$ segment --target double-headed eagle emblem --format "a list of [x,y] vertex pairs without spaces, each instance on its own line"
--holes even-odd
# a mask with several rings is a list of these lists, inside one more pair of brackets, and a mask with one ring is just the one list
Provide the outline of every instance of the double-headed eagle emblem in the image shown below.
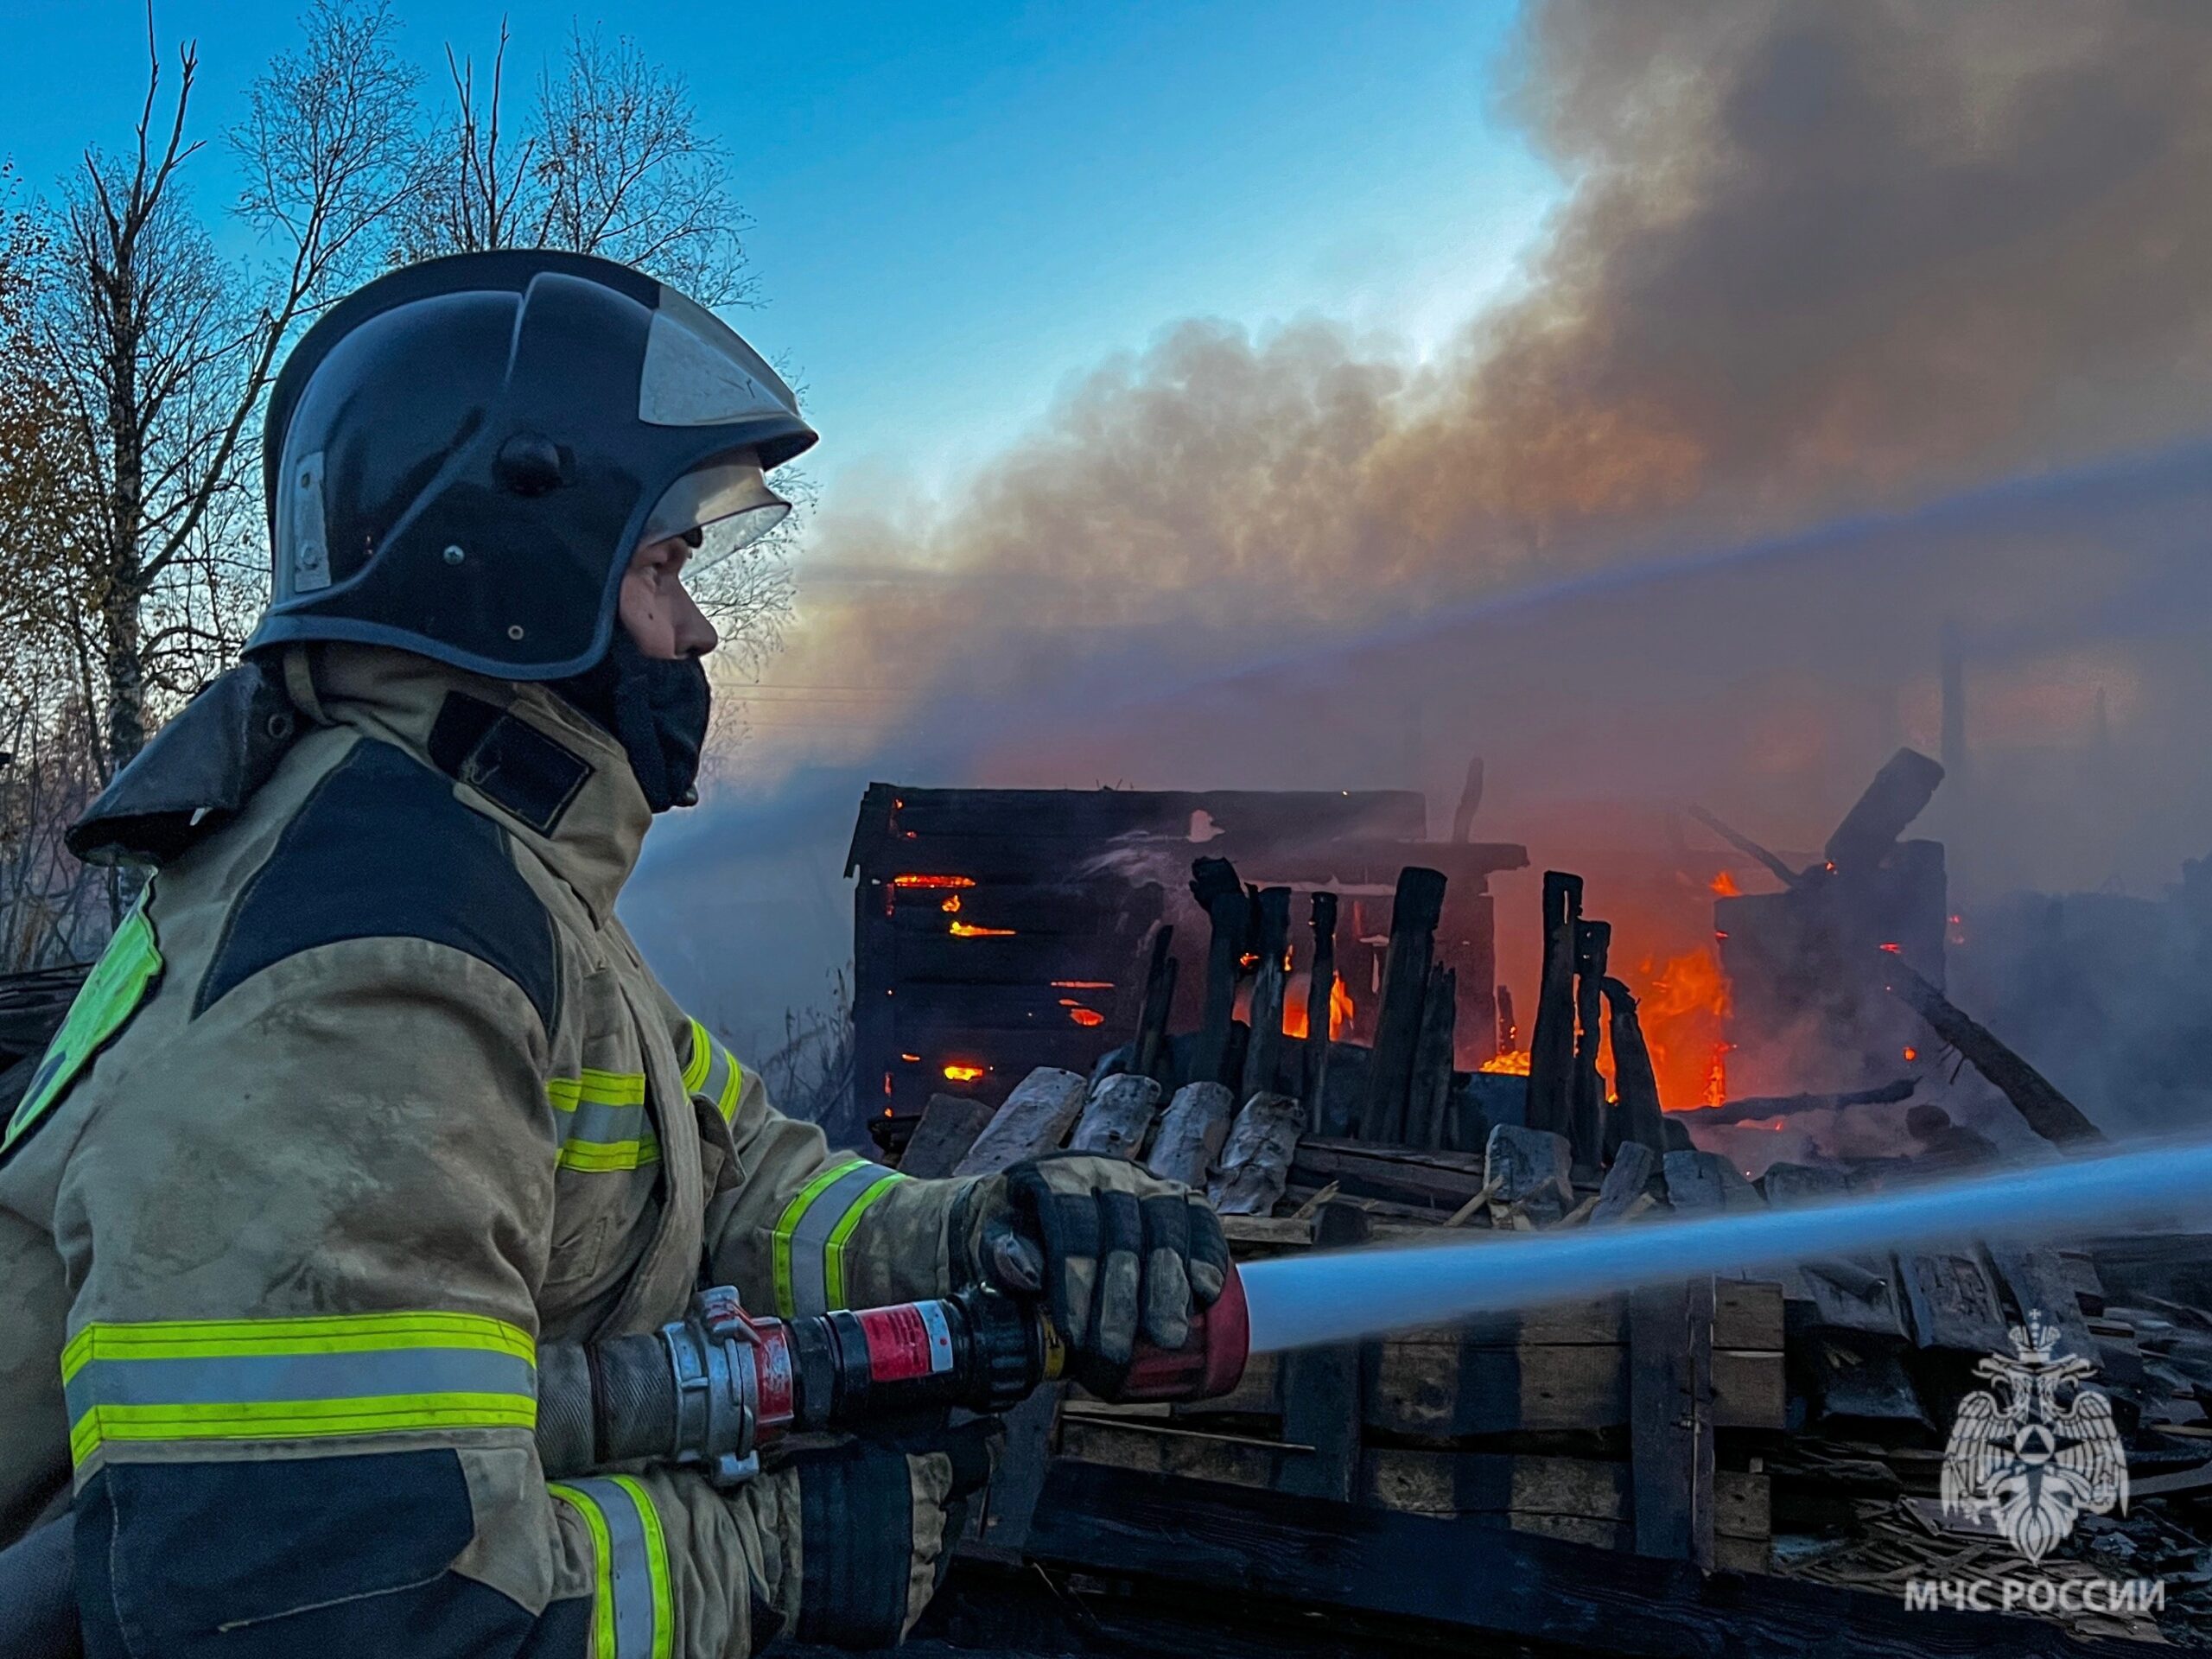
[[[1950,1433],[1942,1474],[1941,1497],[1944,1514],[1970,1517],[1988,1514],[2013,1548],[2031,1564],[2038,1562],[2072,1531],[2082,1513],[2126,1512],[2127,1484],[2126,1457],[2106,1395],[2080,1384],[2095,1370],[2087,1358],[2057,1352],[2058,1329],[2031,1309],[2024,1325],[2009,1329],[2017,1357],[1997,1356],[1977,1362],[1976,1372],[1999,1386],[1969,1394],[1962,1402]],[[2072,1396],[2062,1406],[2059,1395],[2069,1389]]]

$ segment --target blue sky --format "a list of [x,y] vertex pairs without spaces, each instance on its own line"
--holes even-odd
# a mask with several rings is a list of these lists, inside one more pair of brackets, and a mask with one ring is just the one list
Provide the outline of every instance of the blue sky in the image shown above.
[[[687,74],[705,124],[728,143],[753,226],[747,240],[765,304],[734,320],[763,348],[798,367],[824,439],[813,468],[830,487],[892,467],[938,484],[1019,435],[1067,377],[1190,315],[1224,316],[1259,327],[1315,311],[1429,346],[1509,280],[1558,189],[1548,170],[1493,114],[1491,95],[1516,19],[1510,0],[1339,3],[1034,4],[587,7],[518,1],[508,7],[523,80],[575,19],[635,35],[656,59]],[[142,94],[143,21],[133,0],[5,0],[0,6],[0,60],[13,67],[0,147],[34,188],[50,183],[89,138],[123,142]],[[196,35],[203,64],[197,130],[211,139],[238,113],[243,88],[271,50],[292,39],[296,6],[251,0],[168,0],[156,14],[164,41]],[[405,46],[441,93],[446,41],[487,58],[502,10],[494,0],[402,0]],[[195,188],[219,211],[232,186],[228,157],[213,143],[195,162]]]

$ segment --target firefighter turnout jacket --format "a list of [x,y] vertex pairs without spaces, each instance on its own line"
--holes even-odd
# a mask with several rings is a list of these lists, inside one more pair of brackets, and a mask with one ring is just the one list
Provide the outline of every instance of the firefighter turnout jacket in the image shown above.
[[0,1178],[0,1543],[73,1483],[79,1598],[92,1656],[542,1656],[545,1659],[693,1659],[747,1653],[779,1628],[836,1635],[839,1617],[880,1605],[902,1628],[926,1600],[943,1547],[952,1460],[938,1452],[798,1459],[725,1491],[691,1471],[654,1466],[549,1484],[533,1445],[537,1344],[645,1332],[682,1315],[701,1281],[738,1285],[749,1306],[787,1314],[940,1294],[951,1289],[945,1224],[962,1184],[915,1180],[828,1149],[819,1131],[775,1112],[757,1077],[669,999],[613,912],[650,817],[620,745],[544,687],[484,679],[388,649],[288,646],[283,677],[304,729],[238,814],[162,866],[115,936],[11,1121]]

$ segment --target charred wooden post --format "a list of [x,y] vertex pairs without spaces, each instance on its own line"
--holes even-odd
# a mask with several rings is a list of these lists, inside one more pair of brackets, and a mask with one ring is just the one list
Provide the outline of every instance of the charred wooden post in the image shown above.
[[1335,957],[1338,897],[1333,892],[1316,891],[1312,897],[1313,950],[1309,965],[1303,1095],[1308,1133],[1321,1132],[1328,1071],[1336,975]]
[[1623,1144],[1632,1143],[1649,1148],[1655,1154],[1665,1152],[1663,1109],[1649,1049],[1640,1028],[1637,1001],[1624,982],[1609,976],[1602,981],[1602,988],[1610,1005],[1611,1043],[1618,1104],[1617,1109]]
[[1879,960],[1885,989],[1916,1011],[1944,1041],[1951,1045],[2006,1096],[2029,1126],[2045,1139],[2061,1147],[2103,1142],[2107,1137],[2081,1110],[2016,1052],[1948,1001],[1942,992],[1896,956],[1885,953]]
[[1570,1134],[1573,1123],[1573,1079],[1575,1020],[1574,971],[1575,927],[1580,924],[1583,884],[1579,875],[1547,871],[1543,893],[1544,951],[1536,1013],[1531,1039],[1527,1112],[1527,1127],[1565,1136]]
[[1497,1054],[1514,1052],[1518,1044],[1518,1027],[1510,989],[1501,983],[1495,989],[1496,1025],[1495,1043]]
[[1610,949],[1611,925],[1600,921],[1579,922],[1574,927],[1574,964],[1577,982],[1576,1014],[1580,1033],[1574,1056],[1573,1129],[1570,1137],[1577,1166],[1593,1170],[1604,1166],[1606,1123],[1605,1089],[1599,1065],[1602,1037],[1603,986]]
[[1257,1093],[1275,1091],[1282,1052],[1285,987],[1289,941],[1291,888],[1274,886],[1259,891],[1255,905],[1258,961],[1249,1006],[1249,1034],[1243,1066],[1242,1094],[1248,1098]]
[[1361,1139],[1392,1142],[1402,1138],[1421,1012],[1426,998],[1429,966],[1447,880],[1439,871],[1411,865],[1401,871],[1395,891],[1389,940],[1360,1129]]
[[1170,1079],[1162,1075],[1168,1063],[1167,1027],[1178,977],[1179,963],[1172,953],[1173,926],[1163,923],[1155,928],[1151,942],[1144,996],[1129,1070],[1137,1075],[1150,1077],[1165,1086]]
[[1836,873],[1849,875],[1878,867],[1905,830],[1929,804],[1945,774],[1941,764],[1909,748],[1901,748],[1883,767],[1827,841],[1824,856]]
[[1457,987],[1457,973],[1439,963],[1431,966],[1416,1043],[1405,1132],[1406,1144],[1419,1147],[1440,1147],[1443,1142],[1446,1113],[1453,1078]]
[[1707,1276],[1681,1286],[1652,1287],[1632,1294],[1629,1302],[1631,1482],[1637,1554],[1683,1560],[1709,1570],[1713,1563],[1715,1457],[1713,1374],[1713,1280]]
[[988,1103],[971,1097],[938,1093],[931,1096],[898,1164],[903,1174],[931,1179],[949,1176],[964,1158],[993,1116],[994,1109]]
[[1230,861],[1214,856],[1193,860],[1191,892],[1210,918],[1211,930],[1204,1011],[1192,1062],[1191,1080],[1230,1082],[1223,1074],[1230,1043],[1236,992],[1250,922],[1249,897]]

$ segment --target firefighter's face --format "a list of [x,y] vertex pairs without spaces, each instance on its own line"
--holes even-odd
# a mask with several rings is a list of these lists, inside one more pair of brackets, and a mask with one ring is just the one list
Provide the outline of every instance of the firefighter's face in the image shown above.
[[665,661],[702,656],[714,650],[718,642],[717,632],[683,585],[683,574],[696,545],[690,537],[677,536],[643,543],[637,549],[620,589],[619,613],[622,623],[644,657]]

